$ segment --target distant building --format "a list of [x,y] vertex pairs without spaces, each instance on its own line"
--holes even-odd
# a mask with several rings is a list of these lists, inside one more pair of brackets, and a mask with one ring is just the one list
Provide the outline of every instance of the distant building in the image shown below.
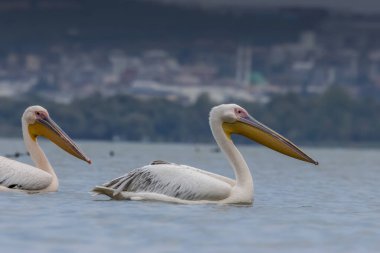
[[249,46],[240,46],[237,48],[236,59],[236,82],[238,86],[243,87],[249,87],[250,83],[251,76],[252,58],[252,48]]

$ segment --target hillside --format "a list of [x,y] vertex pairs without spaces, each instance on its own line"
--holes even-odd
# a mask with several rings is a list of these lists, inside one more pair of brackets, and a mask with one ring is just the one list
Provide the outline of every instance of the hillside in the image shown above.
[[107,2],[99,0],[88,1],[84,0],[71,1],[59,0],[52,1],[32,0],[0,1],[0,22],[1,46],[18,47],[37,47],[56,42],[75,43],[123,43],[127,41],[159,41],[183,42],[201,39],[243,41],[251,40],[258,44],[292,40],[300,31],[313,28],[329,13],[319,9],[273,9],[227,10],[206,10],[195,7],[189,7],[134,0],[124,1],[120,0]]

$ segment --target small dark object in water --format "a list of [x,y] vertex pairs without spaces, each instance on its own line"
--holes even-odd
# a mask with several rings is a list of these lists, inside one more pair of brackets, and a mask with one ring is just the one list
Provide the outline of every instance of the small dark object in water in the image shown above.
[[115,154],[115,153],[112,149],[109,153],[109,154],[112,158]]
[[219,153],[221,151],[219,147],[215,147],[210,150],[214,153]]
[[18,158],[25,155],[28,156],[30,155],[29,152],[23,153],[21,153],[17,151],[13,154],[8,154],[4,155],[5,157],[10,158]]

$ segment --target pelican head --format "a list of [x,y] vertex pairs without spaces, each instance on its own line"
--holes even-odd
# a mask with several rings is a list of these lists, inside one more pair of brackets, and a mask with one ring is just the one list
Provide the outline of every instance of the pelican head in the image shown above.
[[28,132],[32,140],[35,142],[38,136],[42,136],[48,139],[67,152],[72,155],[91,164],[91,160],[84,154],[67,134],[50,118],[48,111],[44,108],[40,106],[29,106],[25,111],[22,117],[22,124],[27,127]]
[[232,134],[237,134],[242,135],[254,141],[281,153],[297,159],[318,165],[318,162],[314,160],[303,152],[303,151],[290,141],[273,130],[258,121],[251,116],[249,114],[245,109],[238,105],[234,104],[223,104],[213,108],[210,113],[210,120],[217,119],[219,120],[226,135],[230,140]]

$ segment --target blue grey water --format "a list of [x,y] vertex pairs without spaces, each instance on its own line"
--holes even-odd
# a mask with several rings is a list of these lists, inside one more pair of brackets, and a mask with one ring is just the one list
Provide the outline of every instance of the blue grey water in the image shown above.
[[[43,146],[60,179],[60,188],[58,193],[36,194],[0,193],[0,252],[7,252],[130,252],[380,252],[380,151],[375,149],[352,149],[306,148],[304,149],[321,163],[318,167],[292,159],[258,146],[239,146],[254,175],[255,189],[255,201],[252,206],[188,205],[131,201],[111,201],[103,197],[93,197],[88,193],[92,187],[127,172],[132,168],[143,165],[155,159],[159,159],[188,164],[228,176],[234,176],[222,153],[215,153],[213,145],[153,144],[94,142],[80,142],[80,146],[93,160],[92,167],[68,155],[50,143],[42,142]],[[0,154],[24,150],[22,140],[0,139]],[[21,157],[19,161],[30,162],[28,157]],[[116,154],[112,157],[108,154],[111,150]]]

